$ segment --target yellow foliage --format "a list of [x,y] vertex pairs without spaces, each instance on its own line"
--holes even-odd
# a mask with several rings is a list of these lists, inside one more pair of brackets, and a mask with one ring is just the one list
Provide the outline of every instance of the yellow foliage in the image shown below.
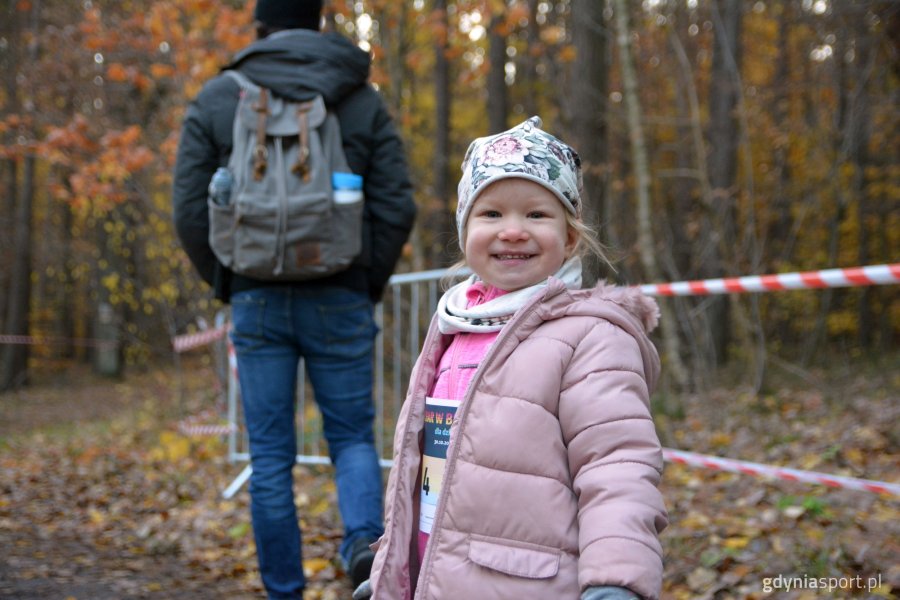
[[857,328],[857,314],[852,310],[847,309],[843,310],[833,311],[827,316],[827,324],[828,332],[833,335],[848,334],[852,334],[856,332]]
[[310,516],[315,517],[320,516],[326,512],[331,508],[332,504],[328,497],[324,497],[314,504],[308,511]]
[[111,292],[115,292],[118,288],[120,279],[119,273],[111,273],[101,278],[101,282],[102,286]]
[[95,508],[90,508],[88,511],[89,518],[92,524],[97,525],[102,525],[107,519],[106,515]]
[[159,445],[151,451],[152,458],[167,460],[171,462],[176,462],[188,457],[191,449],[191,444],[189,439],[184,436],[172,431],[162,431],[159,436]]
[[331,565],[329,560],[322,558],[311,558],[303,560],[303,566],[304,574],[307,578],[311,578]]
[[703,512],[691,510],[687,516],[679,521],[679,526],[700,531],[708,528],[712,520]]
[[714,446],[721,447],[725,447],[729,446],[732,442],[732,437],[730,434],[723,432],[716,432],[711,436],[710,441]]
[[735,537],[731,537],[724,540],[723,545],[726,548],[733,550],[740,550],[745,548],[748,544],[750,540],[746,537],[740,536]]

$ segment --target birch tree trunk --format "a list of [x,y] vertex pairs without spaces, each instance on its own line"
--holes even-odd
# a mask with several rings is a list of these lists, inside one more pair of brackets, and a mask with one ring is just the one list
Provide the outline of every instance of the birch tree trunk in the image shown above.
[[[701,214],[708,214],[712,206],[700,104],[696,87],[696,78],[685,48],[676,28],[671,28],[669,42],[679,66],[675,74],[678,85],[675,102],[679,122],[675,177],[670,189],[673,199],[668,215],[670,252],[663,256],[663,274],[668,280],[684,280],[691,272],[693,247],[697,234],[690,231],[690,224],[699,219]],[[709,315],[697,306],[706,300],[689,297],[673,297],[668,301],[673,304],[691,356],[691,381],[695,388],[705,388],[709,383],[710,365],[714,364],[715,353],[711,349]],[[691,53],[697,52],[692,46]]]
[[[653,281],[659,281],[660,273],[655,253],[656,249],[651,221],[650,174],[642,123],[640,102],[637,92],[637,78],[631,54],[628,3],[624,0],[615,0],[616,34],[622,77],[627,124],[636,183],[638,234],[640,259],[646,276]],[[687,387],[689,379],[681,358],[676,325],[671,307],[663,300],[660,304],[662,319],[661,326],[668,370],[677,386],[682,389]]]

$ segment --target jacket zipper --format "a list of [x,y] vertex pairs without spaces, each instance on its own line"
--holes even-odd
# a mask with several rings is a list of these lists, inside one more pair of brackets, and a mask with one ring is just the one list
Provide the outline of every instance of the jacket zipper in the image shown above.
[[[546,295],[546,289],[521,309],[521,312],[517,315],[504,327],[484,358],[469,384],[469,387],[454,419],[454,426],[451,430],[451,439],[448,448],[444,474],[442,481],[442,487],[450,481],[455,470],[458,447],[457,441],[462,434],[466,421],[466,417],[476,388],[484,373],[493,361],[503,343],[519,323],[527,317],[539,304],[543,302]],[[416,600],[423,598],[423,589],[427,587],[426,583],[430,576],[432,562],[430,559],[436,543],[440,536],[442,523],[444,515],[444,507],[449,490],[446,490],[439,498],[435,513],[436,516],[432,526],[432,532],[422,560],[415,596]]]
[[[457,387],[458,376],[456,371],[458,367],[460,349],[467,339],[468,338],[460,338],[459,343],[453,345],[453,353],[450,362],[450,368],[448,386],[449,396],[453,399],[459,398]],[[458,335],[465,335],[463,332]]]
[[[429,355],[432,354],[432,347],[439,343],[441,336],[434,320],[435,316],[423,345],[421,357],[428,350]],[[405,473],[406,466],[405,453],[402,451],[403,445],[401,445],[401,451],[398,462],[393,466],[398,469],[398,473]],[[411,428],[411,424],[415,414],[415,411],[411,409],[408,414],[406,421],[403,425],[403,433],[405,438]],[[393,506],[397,506],[398,499],[402,488],[399,476],[393,492]],[[391,548],[397,544],[396,535],[391,535],[389,547],[386,551],[392,552]],[[415,402],[418,396],[418,393],[411,393],[407,391],[408,401]],[[418,523],[413,523],[414,533],[417,532]],[[432,370],[432,379],[433,379],[437,364]],[[419,387],[419,376],[414,383]],[[413,481],[413,487],[418,486],[418,481]],[[418,457],[421,462],[421,450]],[[410,540],[406,540],[407,547]],[[424,394],[422,400],[424,406]]]

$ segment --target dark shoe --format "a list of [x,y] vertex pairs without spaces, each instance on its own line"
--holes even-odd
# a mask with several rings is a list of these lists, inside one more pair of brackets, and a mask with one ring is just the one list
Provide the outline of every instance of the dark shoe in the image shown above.
[[352,596],[352,600],[370,600],[372,594],[372,590],[369,579],[367,579],[355,589]]
[[369,547],[371,541],[364,538],[359,538],[353,542],[351,546],[350,559],[348,565],[348,573],[352,581],[353,587],[355,588],[368,579],[370,574],[375,554]]

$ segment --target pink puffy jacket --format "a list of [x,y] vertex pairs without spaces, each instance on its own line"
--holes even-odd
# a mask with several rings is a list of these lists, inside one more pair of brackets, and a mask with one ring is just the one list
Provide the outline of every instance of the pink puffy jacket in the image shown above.
[[657,598],[662,585],[662,549],[657,535],[668,525],[665,505],[657,487],[662,467],[661,450],[649,409],[649,395],[656,385],[660,367],[657,352],[646,334],[657,324],[658,309],[654,301],[636,290],[602,285],[590,290],[569,290],[553,277],[546,289],[530,300],[502,330],[473,379],[452,426],[441,494],[431,536],[421,566],[416,553],[424,398],[434,380],[437,363],[452,337],[439,334],[434,319],[414,370],[395,433],[394,462],[387,489],[385,535],[379,540],[371,577],[374,600],[447,599],[532,599],[577,600],[582,589],[597,585],[621,585],[647,598]]

